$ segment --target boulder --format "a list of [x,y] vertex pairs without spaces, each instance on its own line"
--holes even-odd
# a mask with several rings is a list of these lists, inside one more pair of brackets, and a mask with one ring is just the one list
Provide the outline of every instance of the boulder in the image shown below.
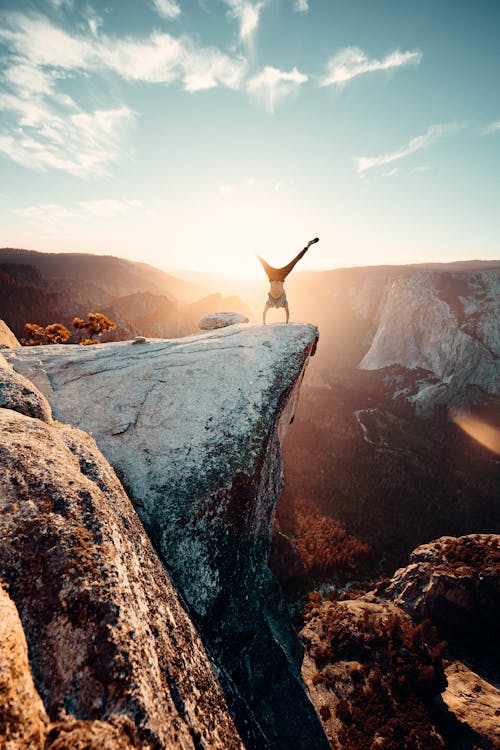
[[217,313],[212,313],[204,315],[198,322],[198,327],[203,330],[209,330],[221,328],[232,325],[248,323],[249,319],[243,315],[235,312],[219,312]]
[[[459,736],[465,734],[470,743],[468,747],[481,748],[488,750],[500,747],[500,691],[497,687],[486,680],[459,660],[454,660],[446,667],[447,687],[441,697],[443,705],[448,713],[446,718],[451,726],[449,730]],[[456,718],[455,727],[450,720],[451,716]]]
[[4,321],[0,319],[0,348],[10,348],[17,347],[21,346],[21,345],[17,338]]
[[321,718],[332,748],[355,750],[378,747],[432,749],[446,748],[432,721],[431,708],[433,699],[446,685],[435,632],[429,627],[415,626],[409,616],[391,602],[381,601],[371,594],[344,601],[324,601],[316,594],[317,602],[311,603],[301,635],[306,645],[302,674]]
[[419,547],[411,553],[409,566],[397,570],[391,579],[378,587],[378,593],[385,598],[390,599],[417,620],[428,618],[440,628],[446,638],[452,642],[458,643],[466,639],[480,645],[489,639],[496,640],[500,602],[500,535],[490,534],[472,534],[460,537],[445,536]]
[[0,408],[12,409],[28,416],[39,419],[50,424],[52,420],[51,408],[47,400],[37,388],[25,377],[15,372],[0,353]]
[[[204,648],[155,553],[134,510],[117,477],[89,436],[66,425],[50,425],[3,407],[0,414],[0,579],[9,586],[9,595],[16,604],[30,648],[30,660],[36,685],[52,724],[46,747],[61,748],[173,748],[243,748],[229,713],[225,699]],[[36,697],[28,696],[18,713],[21,730],[39,736],[46,720]],[[17,693],[31,690],[26,664],[18,660],[20,675],[27,687],[17,687]],[[68,724],[65,715],[75,720]],[[11,722],[2,730],[8,733]]]
[[301,649],[279,610],[279,591],[267,565],[276,504],[283,481],[280,441],[291,418],[307,359],[314,351],[318,333],[313,325],[293,324],[286,326],[232,326],[178,340],[150,340],[147,347],[135,347],[129,341],[92,347],[56,346],[17,350],[8,358],[15,368],[32,379],[46,394],[58,420],[69,422],[91,433],[122,480],[163,563],[187,605],[211,654],[221,669],[221,677],[246,748],[325,748],[329,747],[316,713],[305,693],[300,675]]

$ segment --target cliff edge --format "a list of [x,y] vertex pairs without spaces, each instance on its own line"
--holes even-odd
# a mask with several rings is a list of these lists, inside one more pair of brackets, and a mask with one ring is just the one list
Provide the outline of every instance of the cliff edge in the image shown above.
[[292,416],[294,400],[308,359],[314,351],[318,334],[315,326],[294,324],[286,326],[235,326],[178,340],[149,340],[139,345],[123,342],[90,347],[62,346],[15,349],[5,355],[16,371],[31,379],[48,399],[58,420],[68,422],[90,433],[123,482],[161,560],[186,604],[215,664],[246,747],[296,748],[329,747],[318,718],[304,691],[300,676],[301,649],[279,612],[279,594],[267,564],[276,503],[283,481],[280,441]]

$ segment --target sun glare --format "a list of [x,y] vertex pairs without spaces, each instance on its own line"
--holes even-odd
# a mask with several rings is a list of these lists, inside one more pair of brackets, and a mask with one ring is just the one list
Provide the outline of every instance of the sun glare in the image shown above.
[[453,421],[467,434],[486,448],[500,456],[500,430],[482,420],[478,417],[462,411],[455,411],[452,416]]

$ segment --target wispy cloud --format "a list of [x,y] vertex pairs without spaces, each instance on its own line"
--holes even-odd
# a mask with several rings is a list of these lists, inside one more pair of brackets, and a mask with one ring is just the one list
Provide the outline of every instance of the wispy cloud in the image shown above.
[[235,19],[239,25],[239,36],[241,41],[250,44],[255,33],[258,27],[261,12],[267,3],[267,0],[259,0],[258,2],[247,0],[222,0],[229,8],[228,14],[230,18]]
[[59,204],[40,204],[10,210],[12,214],[38,227],[48,229],[68,226],[76,221],[85,221],[99,219],[106,219],[125,214],[142,209],[143,205],[141,201],[134,199],[101,199],[89,201],[79,201],[66,206]]
[[110,164],[123,159],[123,145],[124,137],[135,117],[135,113],[126,107],[86,112],[73,107],[71,112],[62,113],[60,108],[57,113],[51,103],[27,103],[14,97],[6,101],[0,97],[0,104],[22,114],[15,126],[3,130],[0,134],[0,151],[14,161],[26,167],[37,170],[53,169],[62,170],[82,178],[106,176]]
[[309,10],[309,4],[308,0],[295,0],[294,5],[294,11],[296,12],[307,13]]
[[371,157],[356,157],[357,169],[358,173],[363,173],[370,169],[386,165],[407,157],[431,145],[444,136],[462,129],[462,125],[458,123],[448,123],[446,124],[438,124],[430,126],[425,133],[410,140],[407,144],[393,152],[379,156]]
[[382,59],[370,59],[359,47],[348,47],[338,52],[327,64],[327,72],[320,82],[322,86],[334,85],[342,86],[357,76],[378,71],[389,70],[412,64],[418,64],[422,58],[421,52],[417,50],[403,52],[399,50],[395,50]]
[[484,135],[489,135],[494,134],[500,132],[500,120],[499,120],[489,123],[488,125],[483,128],[482,133]]
[[301,85],[308,80],[308,76],[302,73],[296,68],[289,72],[285,72],[270,66],[266,66],[263,71],[249,80],[246,87],[248,92],[255,98],[257,102],[265,107],[269,113],[273,113],[278,101],[297,91]]
[[81,177],[99,177],[108,173],[109,165],[125,157],[127,134],[138,115],[120,102],[108,108],[88,109],[60,90],[64,80],[112,73],[127,81],[137,81],[169,85],[176,81],[187,91],[192,92],[222,86],[237,89],[241,87],[247,61],[240,57],[230,57],[214,47],[201,47],[186,36],[176,38],[169,34],[156,32],[145,38],[111,37],[100,33],[97,21],[86,34],[71,32],[53,24],[43,16],[13,13],[3,16],[4,23],[0,28],[0,38],[8,47],[10,54],[4,56],[4,68],[0,76],[4,92],[0,94],[0,105],[7,114],[4,127],[0,131],[0,151],[18,163],[34,169],[59,169]]
[[181,8],[179,4],[176,0],[153,0],[154,7],[159,14],[163,17],[170,20],[174,20],[179,18],[181,14]]

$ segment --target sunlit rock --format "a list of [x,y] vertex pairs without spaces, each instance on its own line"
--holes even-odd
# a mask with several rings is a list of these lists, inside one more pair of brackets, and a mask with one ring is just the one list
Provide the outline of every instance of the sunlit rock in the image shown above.
[[205,314],[198,322],[198,327],[203,330],[208,330],[221,328],[232,325],[248,323],[248,318],[236,312],[220,312],[216,313]]
[[11,348],[20,346],[20,343],[16,337],[4,321],[0,319],[0,348]]
[[397,278],[388,289],[380,305],[377,328],[368,351],[359,364],[360,369],[373,370],[399,365],[412,371],[425,370],[437,377],[426,382],[422,380],[415,394],[410,397],[418,412],[425,415],[431,412],[435,404],[466,406],[471,402],[466,390],[476,388],[488,394],[498,394],[500,390],[500,270],[483,272],[443,275],[424,271]]

